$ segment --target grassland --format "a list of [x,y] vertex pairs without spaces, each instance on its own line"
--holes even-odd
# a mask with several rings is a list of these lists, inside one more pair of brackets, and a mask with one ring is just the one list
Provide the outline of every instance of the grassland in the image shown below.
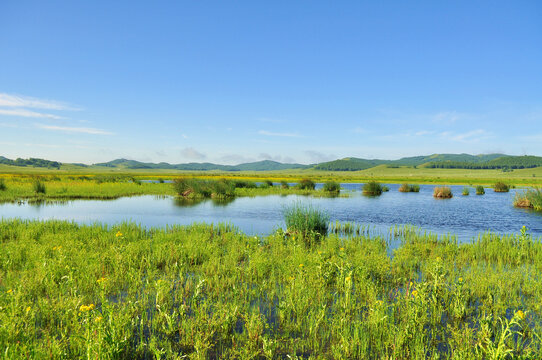
[[438,358],[471,359],[539,358],[542,342],[541,314],[542,310],[542,244],[524,229],[516,235],[503,237],[486,234],[467,244],[458,244],[453,238],[419,234],[412,228],[394,229],[396,247],[377,237],[328,235],[309,246],[281,230],[266,237],[247,236],[226,225],[198,225],[147,229],[131,224],[85,226],[55,221],[44,222],[1,220],[0,225],[0,347],[4,359],[46,358],[131,359],[135,358],[248,359],[302,358],[309,359],[365,359],[372,358],[415,359]]

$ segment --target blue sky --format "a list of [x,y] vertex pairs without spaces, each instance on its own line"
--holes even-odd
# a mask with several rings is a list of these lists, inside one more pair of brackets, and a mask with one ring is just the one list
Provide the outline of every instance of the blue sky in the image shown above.
[[478,153],[542,154],[542,1],[201,1],[10,1],[0,2],[0,155],[12,158],[40,157],[59,161],[93,163],[121,157],[143,161],[179,163],[205,161],[230,164],[267,159],[289,162],[311,163],[349,156],[388,159],[435,153]]

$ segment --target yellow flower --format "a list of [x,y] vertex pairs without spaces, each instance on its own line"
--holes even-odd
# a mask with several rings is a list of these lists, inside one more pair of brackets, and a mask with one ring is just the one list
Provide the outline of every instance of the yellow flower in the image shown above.
[[96,318],[95,318],[94,322],[97,323],[101,322],[103,319],[103,318],[104,317],[100,316]]
[[8,290],[7,291],[8,295],[9,294],[13,292],[13,291],[14,290],[10,289]]
[[522,310],[518,310],[515,314],[515,316],[521,319],[522,320],[524,320],[526,316],[524,312]]
[[91,305],[86,306],[88,305],[81,305],[79,309],[82,312],[90,311],[94,309],[94,304],[89,304]]
[[304,267],[304,264],[300,263],[302,264],[299,264],[299,267],[302,268]]
[[296,279],[292,276],[290,276],[289,279],[291,281],[295,280]]
[[104,277],[100,277],[102,278],[99,278],[96,282],[100,284],[108,280]]
[[318,251],[318,255],[321,255],[322,253],[322,251]]
[[345,282],[349,282],[351,279],[350,275],[349,277],[348,275],[345,279]]
[[124,235],[119,231],[118,231],[115,236],[118,237],[120,237]]
[[463,278],[461,277],[457,280],[461,283],[463,282]]
[[417,290],[413,290],[412,293],[413,296],[416,297],[418,296],[418,291]]
[[414,284],[413,284],[412,280],[409,284],[409,288],[412,288]]
[[31,308],[29,305],[26,309],[26,313],[28,313],[31,309]]
[[344,247],[342,247],[341,246],[340,251],[344,251]]

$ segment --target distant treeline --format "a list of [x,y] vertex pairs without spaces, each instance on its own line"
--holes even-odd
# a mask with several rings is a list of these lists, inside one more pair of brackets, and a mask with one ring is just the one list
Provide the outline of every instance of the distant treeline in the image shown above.
[[428,168],[461,169],[516,169],[533,168],[542,166],[542,157],[532,156],[508,156],[481,163],[476,163],[453,161],[430,162],[425,166]]
[[44,160],[46,159],[32,158],[26,159],[18,158],[15,160],[13,160],[0,156],[0,164],[27,167],[25,166],[41,167],[48,168],[53,168],[60,169],[61,163],[56,161]]

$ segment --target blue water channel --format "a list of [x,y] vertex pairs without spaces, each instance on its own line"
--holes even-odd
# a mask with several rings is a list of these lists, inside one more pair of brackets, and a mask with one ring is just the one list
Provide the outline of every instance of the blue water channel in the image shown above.
[[376,197],[366,197],[361,194],[361,184],[342,184],[343,192],[349,197],[323,198],[293,195],[281,196],[240,197],[226,203],[208,200],[197,203],[186,203],[171,197],[139,196],[106,201],[98,200],[77,200],[60,203],[30,204],[26,203],[0,203],[0,217],[4,219],[14,218],[46,220],[51,219],[67,220],[87,224],[98,222],[110,224],[133,222],[149,227],[178,224],[187,225],[196,222],[214,223],[225,222],[231,223],[247,234],[268,234],[279,227],[284,228],[283,213],[285,207],[297,203],[310,205],[329,213],[330,221],[352,222],[370,227],[376,233],[388,234],[390,228],[399,225],[414,225],[427,232],[456,235],[459,241],[467,241],[487,231],[502,234],[518,233],[522,226],[526,226],[534,237],[542,237],[542,214],[532,211],[513,207],[513,198],[518,189],[514,189],[507,193],[496,193],[490,188],[486,188],[486,194],[481,196],[475,195],[475,188],[470,188],[470,196],[461,196],[463,186],[451,186],[454,195],[453,199],[436,199],[432,197],[434,185],[420,185],[420,193],[400,193],[398,184],[389,184],[390,191]]

